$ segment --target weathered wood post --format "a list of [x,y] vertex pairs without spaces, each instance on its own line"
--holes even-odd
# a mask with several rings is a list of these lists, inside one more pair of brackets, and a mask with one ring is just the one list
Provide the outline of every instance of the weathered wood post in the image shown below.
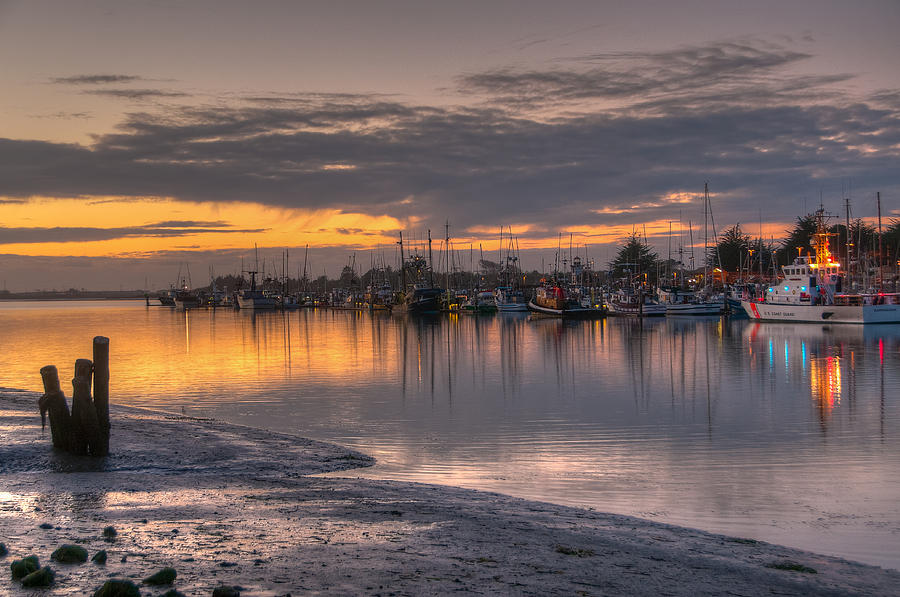
[[93,384],[93,401],[100,429],[99,441],[95,455],[100,456],[107,456],[109,449],[110,426],[109,411],[109,338],[97,335],[93,340],[93,365],[94,369]]
[[73,434],[72,451],[77,454],[89,454],[99,457],[98,450],[100,443],[100,424],[97,420],[97,413],[91,400],[91,381],[89,377],[76,377],[72,382],[72,419],[75,429]]
[[60,387],[58,372],[56,367],[51,364],[40,369],[45,394],[38,401],[43,423],[45,415],[49,413],[52,442],[55,448],[67,450],[70,446],[71,430],[71,423],[69,410],[63,393]]
[[73,430],[72,437],[72,451],[77,454],[83,454],[93,453],[98,440],[99,430],[96,413],[91,397],[91,386],[93,363],[87,359],[77,359],[75,365],[75,376],[73,380],[72,415]]

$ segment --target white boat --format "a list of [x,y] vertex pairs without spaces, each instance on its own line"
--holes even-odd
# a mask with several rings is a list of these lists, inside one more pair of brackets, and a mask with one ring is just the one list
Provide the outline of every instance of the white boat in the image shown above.
[[656,292],[660,302],[665,308],[665,314],[669,316],[718,315],[724,311],[724,300],[706,300],[692,291],[673,288],[661,288]]
[[523,292],[507,286],[505,287],[499,287],[495,289],[494,294],[498,310],[502,312],[517,312],[528,311],[528,305]]
[[764,299],[756,301],[742,300],[741,305],[749,317],[754,320],[870,324],[900,323],[900,294],[879,292],[846,294],[841,292],[843,281],[839,263],[833,261],[828,245],[828,234],[824,224],[824,208],[816,212],[817,231],[813,236],[815,257],[797,257],[792,264],[782,267],[783,278],[776,284],[767,288]]

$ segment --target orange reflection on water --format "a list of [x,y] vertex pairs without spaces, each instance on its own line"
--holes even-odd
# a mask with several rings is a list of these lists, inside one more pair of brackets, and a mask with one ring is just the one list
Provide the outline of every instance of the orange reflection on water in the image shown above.
[[841,393],[841,380],[840,357],[834,356],[810,359],[810,382],[812,396],[822,415],[829,415],[834,407],[840,405]]

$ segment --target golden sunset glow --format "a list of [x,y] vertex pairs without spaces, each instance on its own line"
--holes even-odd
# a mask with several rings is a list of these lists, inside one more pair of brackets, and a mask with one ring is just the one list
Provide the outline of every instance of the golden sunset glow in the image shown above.
[[[229,249],[245,249],[256,244],[262,247],[296,246],[306,244],[321,246],[348,245],[370,247],[396,242],[396,232],[408,224],[395,218],[344,212],[340,210],[315,210],[275,207],[249,203],[199,203],[152,197],[136,199],[96,197],[89,199],[34,198],[24,203],[0,203],[0,218],[11,228],[32,228],[49,229],[40,242],[8,242],[0,245],[2,252],[36,256],[148,256],[154,253],[175,250],[203,251]],[[109,240],[72,240],[68,242],[54,241],[54,228],[90,228],[121,232]]]

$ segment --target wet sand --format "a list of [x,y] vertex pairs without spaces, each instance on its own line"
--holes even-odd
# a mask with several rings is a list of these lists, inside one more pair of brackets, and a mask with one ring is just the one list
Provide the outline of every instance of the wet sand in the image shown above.
[[[34,595],[9,577],[11,559],[33,554],[57,573],[52,595],[89,595],[108,578],[127,578],[137,583],[167,565],[178,572],[174,585],[157,588],[141,585],[141,595],[161,595],[173,587],[186,595],[210,595],[217,585],[240,586],[242,595],[429,595],[462,591],[480,594],[550,595],[900,595],[900,572],[764,543],[620,516],[457,488],[353,478],[353,469],[373,462],[367,456],[333,445],[231,424],[119,406],[112,407],[111,456],[103,460],[74,457],[53,452],[48,429],[42,432],[36,394],[6,390],[0,392],[0,538],[11,552],[0,560],[6,572],[0,580],[0,594]],[[103,548],[108,554],[107,564],[57,564],[49,556],[62,543],[79,543],[92,555]],[[330,471],[347,471],[347,478],[308,476]],[[102,530],[111,525],[118,531],[113,542],[104,538]]]

